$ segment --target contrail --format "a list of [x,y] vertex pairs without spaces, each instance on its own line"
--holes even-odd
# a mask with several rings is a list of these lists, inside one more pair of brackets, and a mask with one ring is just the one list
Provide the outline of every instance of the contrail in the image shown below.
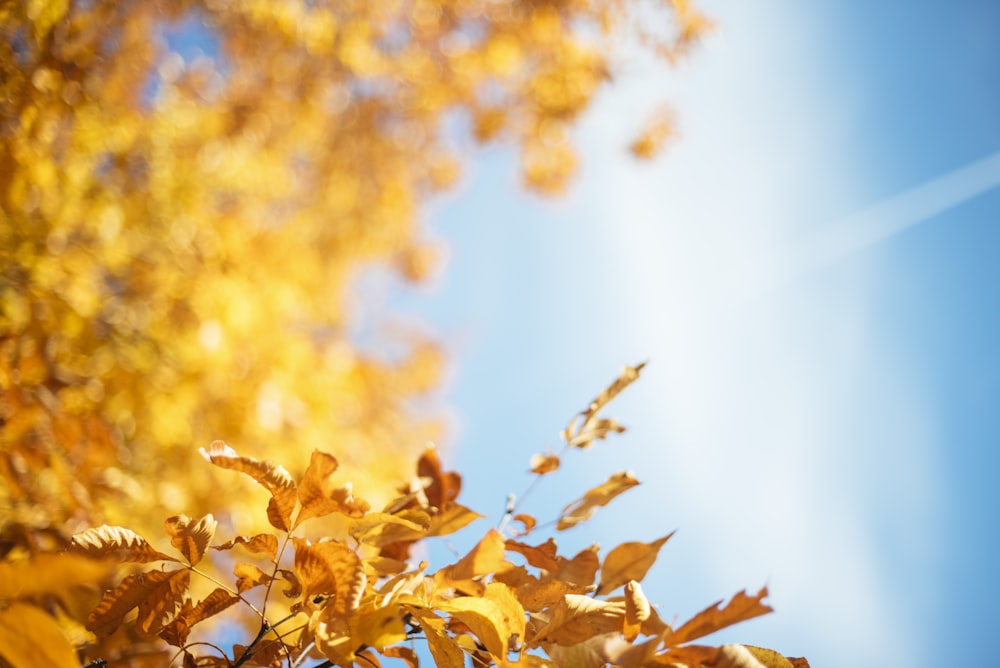
[[795,275],[821,268],[862,251],[936,215],[1000,186],[1000,150],[990,155],[876,204],[826,227],[807,240],[797,253]]

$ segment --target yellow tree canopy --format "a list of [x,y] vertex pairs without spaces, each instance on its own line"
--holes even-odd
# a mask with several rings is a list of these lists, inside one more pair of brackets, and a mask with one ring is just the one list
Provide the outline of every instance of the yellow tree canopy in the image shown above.
[[[683,0],[643,3],[620,0],[170,0],[21,0],[0,7],[0,507],[0,533],[5,546],[35,541],[46,527],[180,512],[201,513],[216,490],[195,460],[197,447],[221,437],[251,454],[274,457],[303,469],[313,449],[332,450],[359,484],[385,490],[410,467],[410,456],[440,434],[440,424],[407,410],[408,401],[436,385],[441,355],[431,340],[413,335],[393,358],[366,352],[351,339],[347,289],[354,270],[367,261],[393,265],[407,279],[418,280],[434,265],[434,253],[417,224],[421,202],[456,181],[464,146],[496,140],[517,146],[526,186],[541,192],[558,193],[574,170],[571,124],[611,76],[626,32],[669,59],[688,47],[705,23]],[[660,121],[632,149],[647,156],[665,132]]]

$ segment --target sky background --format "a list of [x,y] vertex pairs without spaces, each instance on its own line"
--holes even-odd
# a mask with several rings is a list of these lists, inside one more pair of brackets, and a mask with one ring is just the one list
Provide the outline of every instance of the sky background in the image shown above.
[[[643,484],[598,512],[591,522],[556,537],[567,554],[598,541],[606,551],[623,540],[651,541],[677,528],[643,586],[666,620],[683,620],[716,600],[768,584],[775,613],[711,638],[767,646],[822,666],[897,666],[982,665],[993,638],[1000,578],[995,564],[1000,505],[1000,351],[1000,5],[991,1],[930,2],[761,0],[753,3],[700,1],[719,27],[679,68],[657,78],[638,63],[623,63],[625,75],[599,98],[578,129],[583,169],[567,197],[549,201],[520,192],[513,154],[501,149],[481,152],[458,193],[428,210],[427,227],[449,249],[446,267],[427,288],[391,296],[391,310],[426,324],[441,337],[454,362],[444,398],[454,417],[449,460],[466,477],[465,504],[499,519],[507,493],[524,491],[530,455],[558,445],[558,432],[627,364],[650,360],[643,377],[610,407],[630,432],[574,455],[524,503],[542,522],[615,471],[633,469]],[[639,164],[624,150],[647,111],[666,98],[676,111],[679,136],[656,162]]]

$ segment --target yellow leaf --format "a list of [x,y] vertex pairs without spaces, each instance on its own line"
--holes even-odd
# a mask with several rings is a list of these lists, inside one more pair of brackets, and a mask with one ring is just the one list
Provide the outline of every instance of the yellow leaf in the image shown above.
[[384,607],[369,607],[351,615],[349,620],[352,641],[358,646],[363,645],[373,647],[380,651],[385,647],[406,640],[406,629],[398,606],[391,605]]
[[661,546],[674,534],[670,534],[650,543],[634,542],[623,543],[611,550],[605,559],[601,569],[601,579],[596,592],[598,596],[606,594],[629,581],[641,581],[650,568],[654,564]]
[[99,527],[88,529],[73,536],[69,548],[71,552],[92,558],[109,559],[124,563],[145,563],[155,561],[166,561],[177,562],[178,560],[155,550],[150,543],[134,532],[124,527],[104,525]]
[[491,583],[486,589],[482,597],[460,597],[440,604],[439,608],[467,626],[492,655],[498,659],[506,658],[512,637],[516,639],[524,637],[526,623],[523,609],[510,589],[502,583]]
[[322,542],[314,545],[302,539],[294,538],[295,552],[295,571],[302,585],[304,603],[307,610],[315,605],[312,599],[317,596],[332,597],[326,608],[332,610],[335,615],[345,617],[357,607],[364,590],[366,579],[363,566],[357,555],[345,545],[338,541]]
[[165,530],[171,538],[171,544],[178,549],[188,562],[193,566],[200,562],[203,557],[208,546],[214,537],[218,524],[212,514],[208,514],[196,522],[192,522],[191,518],[185,515],[173,516],[164,521]]
[[397,514],[379,513],[369,513],[364,518],[353,520],[349,523],[348,533],[359,542],[378,547],[401,541],[416,540],[425,536],[431,521],[430,515],[421,510],[404,510]]
[[273,562],[277,555],[278,543],[276,536],[272,534],[258,534],[250,537],[243,536],[239,536],[221,545],[216,546],[212,546],[212,549],[221,551],[230,549],[237,545],[242,545],[249,551],[253,553],[266,553]]
[[86,628],[101,637],[112,634],[120,625],[125,615],[134,608],[138,608],[137,627],[142,634],[149,636],[158,633],[173,617],[188,587],[190,571],[183,569],[171,571],[152,571],[127,576],[115,589],[106,591],[101,601],[88,618]]
[[308,467],[297,489],[297,494],[301,509],[296,519],[296,526],[309,518],[321,517],[335,512],[339,512],[354,518],[363,517],[370,507],[367,502],[354,498],[350,483],[335,488],[329,479],[339,466],[337,460],[330,454],[314,450]]
[[477,545],[464,557],[456,563],[441,570],[435,576],[435,580],[442,586],[447,586],[451,583],[469,580],[475,577],[502,572],[513,566],[505,560],[505,541],[503,537],[498,531],[491,529]]
[[444,630],[445,622],[425,607],[404,606],[419,623],[425,634],[429,649],[433,658],[436,668],[465,668],[465,655],[461,648],[456,645],[454,639]]
[[551,618],[540,628],[530,640],[529,644],[534,646],[540,643],[552,643],[565,646],[581,643],[592,637],[618,630],[622,627],[626,605],[622,602],[610,602],[597,600],[587,596],[568,594],[553,609]]
[[606,505],[615,498],[626,491],[639,484],[633,473],[627,471],[614,474],[604,483],[587,491],[583,497],[569,504],[563,509],[557,522],[557,530],[566,530],[590,518],[598,507]]
[[290,519],[297,500],[295,481],[284,468],[269,461],[262,461],[252,458],[239,456],[231,447],[221,440],[212,441],[207,451],[204,447],[199,450],[203,457],[215,465],[227,469],[245,473],[265,488],[272,495],[267,508],[269,521],[276,528],[286,531],[291,529]]
[[774,611],[761,601],[769,594],[765,586],[754,596],[749,596],[743,591],[737,593],[725,607],[719,607],[724,601],[719,601],[702,611],[678,628],[665,640],[669,646],[676,646],[704,636],[729,626]]
[[37,607],[23,602],[15,601],[4,607],[0,607],[0,659],[13,668],[34,668],[38,666],[80,666],[76,651],[65,636],[55,619]]
[[610,385],[601,392],[589,405],[587,409],[581,412],[578,419],[573,420],[563,433],[563,438],[569,445],[580,448],[587,448],[597,439],[603,439],[611,432],[623,432],[624,428],[613,420],[602,420],[597,418],[598,412],[640,376],[641,371],[646,363],[641,363],[633,367],[631,366],[625,368],[621,375]]
[[234,567],[234,574],[237,578],[236,585],[238,592],[242,593],[248,590],[261,585],[270,582],[272,578],[255,565],[247,563],[237,563]]
[[71,587],[94,585],[109,573],[109,565],[84,556],[72,554],[63,554],[41,553],[22,560],[14,561],[0,561],[0,600],[9,600],[49,595],[65,595]]
[[624,598],[626,608],[623,633],[626,640],[632,642],[640,632],[645,635],[654,635],[658,636],[666,632],[673,632],[668,625],[662,621],[645,596],[639,583],[635,581],[630,581],[625,585]]
[[569,583],[587,587],[592,584],[599,566],[599,559],[597,555],[598,546],[594,545],[579,552],[570,560],[563,560],[561,567],[557,573],[556,577]]

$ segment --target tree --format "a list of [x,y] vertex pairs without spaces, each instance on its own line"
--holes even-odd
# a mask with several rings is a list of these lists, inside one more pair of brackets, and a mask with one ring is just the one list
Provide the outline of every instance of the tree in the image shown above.
[[[0,443],[0,552],[11,577],[68,545],[72,534],[103,522],[151,531],[163,516],[206,516],[215,509],[217,481],[207,468],[193,465],[192,446],[223,437],[250,457],[279,456],[294,468],[333,447],[346,474],[377,503],[393,499],[392,481],[410,475],[404,463],[442,433],[435,418],[409,409],[414,399],[436,386],[442,357],[431,336],[416,331],[398,335],[388,356],[353,333],[349,287],[361,266],[387,264],[408,280],[420,281],[435,265],[435,247],[418,225],[421,203],[454,183],[474,143],[502,142],[517,147],[525,186],[543,193],[559,193],[576,165],[569,132],[580,113],[614,74],[623,32],[630,31],[654,53],[671,61],[695,41],[707,22],[683,0],[646,5],[618,0],[451,0],[206,2],[25,0],[0,6]],[[631,147],[637,156],[652,155],[670,129],[660,114]],[[261,518],[251,498],[227,501],[227,525]],[[66,588],[95,580],[94,569],[76,562]],[[27,597],[35,606],[55,590],[50,582]],[[184,541],[191,526],[177,519],[172,537]]]

